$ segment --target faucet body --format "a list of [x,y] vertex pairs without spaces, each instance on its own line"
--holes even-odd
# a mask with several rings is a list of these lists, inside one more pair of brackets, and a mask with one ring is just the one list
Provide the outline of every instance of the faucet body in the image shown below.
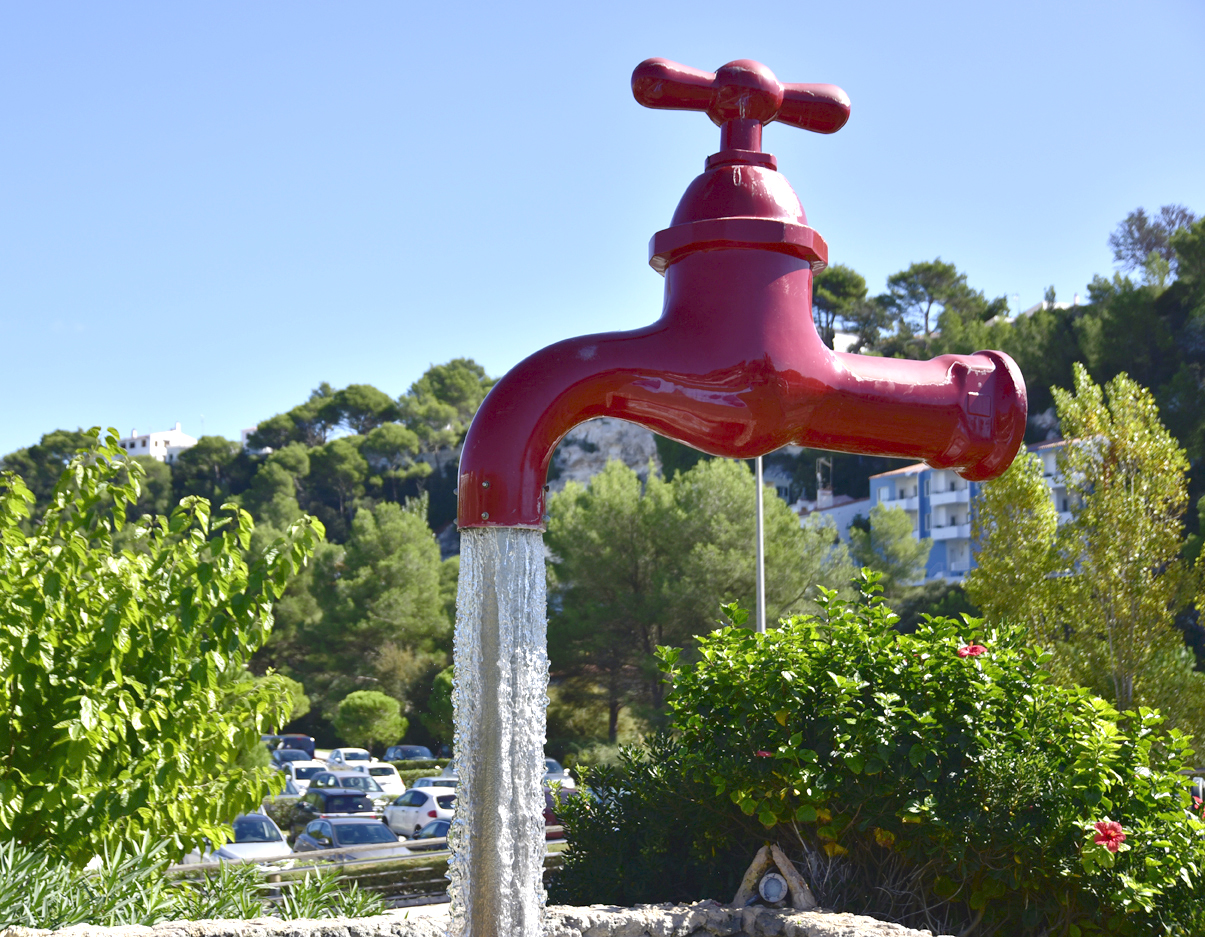
[[[837,353],[822,343],[812,318],[812,278],[828,261],[827,245],[808,224],[802,205],[770,155],[759,151],[764,113],[732,101],[733,90],[709,72],[686,76],[698,86],[709,79],[721,89],[712,95],[731,110],[710,115],[723,126],[722,146],[683,195],[670,227],[653,236],[649,263],[666,277],[662,317],[643,329],[581,336],[548,346],[518,364],[488,393],[467,435],[460,466],[458,526],[544,527],[545,483],[554,448],[574,425],[599,416],[619,417],[713,455],[749,459],[789,444],[832,450],[922,460],[976,481],[996,477],[1008,467],[1021,443],[1027,421],[1024,378],[1010,357],[996,350],[917,361]],[[632,83],[639,99],[661,101],[689,69],[652,59],[638,68]],[[801,127],[822,104],[849,107],[839,88],[787,85],[814,95],[796,107],[792,122]],[[724,66],[756,91],[774,78],[764,66],[741,62]],[[649,105],[702,109],[697,100]],[[824,132],[837,130],[830,105]]]

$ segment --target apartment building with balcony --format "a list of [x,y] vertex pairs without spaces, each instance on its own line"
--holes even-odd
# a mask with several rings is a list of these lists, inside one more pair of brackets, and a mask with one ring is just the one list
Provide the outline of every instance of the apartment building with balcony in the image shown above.
[[[951,470],[933,468],[923,463],[919,463],[870,477],[870,506],[878,504],[903,509],[913,521],[913,537],[932,540],[925,579],[961,579],[975,564],[971,540],[971,517],[974,501],[983,486],[979,483],[966,481]],[[1052,441],[1028,447],[1028,451],[1042,459],[1044,476],[1061,523],[1070,519],[1069,502],[1065,484],[1058,470],[1057,457],[1064,441]]]

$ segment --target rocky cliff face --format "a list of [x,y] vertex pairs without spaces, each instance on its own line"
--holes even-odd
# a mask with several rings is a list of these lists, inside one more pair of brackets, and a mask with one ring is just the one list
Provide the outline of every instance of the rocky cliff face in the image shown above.
[[621,461],[643,478],[647,478],[650,462],[658,473],[661,469],[653,433],[645,428],[614,418],[599,418],[582,424],[572,430],[559,445],[552,462],[549,485],[552,491],[561,491],[570,480],[584,485],[611,460]]

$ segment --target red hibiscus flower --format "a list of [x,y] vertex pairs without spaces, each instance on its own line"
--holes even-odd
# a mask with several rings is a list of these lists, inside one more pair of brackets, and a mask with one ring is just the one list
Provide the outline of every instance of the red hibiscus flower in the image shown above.
[[1103,845],[1111,852],[1116,853],[1121,843],[1125,841],[1126,836],[1120,823],[1115,821],[1099,821],[1094,825],[1098,832],[1094,840],[1094,844]]
[[957,653],[960,658],[976,657],[986,652],[986,647],[978,644],[970,644],[958,648]]
[[773,753],[769,751],[761,750],[755,752],[756,757],[766,758],[773,757]]

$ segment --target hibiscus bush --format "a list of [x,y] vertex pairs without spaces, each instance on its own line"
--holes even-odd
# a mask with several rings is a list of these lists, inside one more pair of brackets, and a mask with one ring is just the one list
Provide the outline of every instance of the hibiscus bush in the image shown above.
[[[743,627],[727,627],[700,639],[697,660],[686,664],[677,649],[660,649],[660,659],[673,685],[670,701],[677,772],[654,772],[632,752],[626,777],[606,779],[611,791],[630,791],[643,780],[643,804],[662,798],[693,799],[696,828],[679,848],[662,853],[664,868],[689,866],[708,852],[751,856],[761,842],[776,841],[798,862],[823,905],[871,913],[943,933],[1072,934],[1205,933],[1205,917],[1193,897],[1205,859],[1205,826],[1193,811],[1187,778],[1178,773],[1192,755],[1186,736],[1160,730],[1161,716],[1150,710],[1121,714],[1085,690],[1054,685],[1023,629],[974,620],[928,619],[908,636],[894,630],[895,615],[879,600],[875,575],[863,572],[858,601],[845,602],[826,592],[817,617],[795,617],[762,636]],[[602,820],[602,797],[570,808],[568,882],[587,857],[572,854]],[[645,901],[674,898],[656,894],[657,871],[637,829],[626,862],[640,858],[653,885]]]

